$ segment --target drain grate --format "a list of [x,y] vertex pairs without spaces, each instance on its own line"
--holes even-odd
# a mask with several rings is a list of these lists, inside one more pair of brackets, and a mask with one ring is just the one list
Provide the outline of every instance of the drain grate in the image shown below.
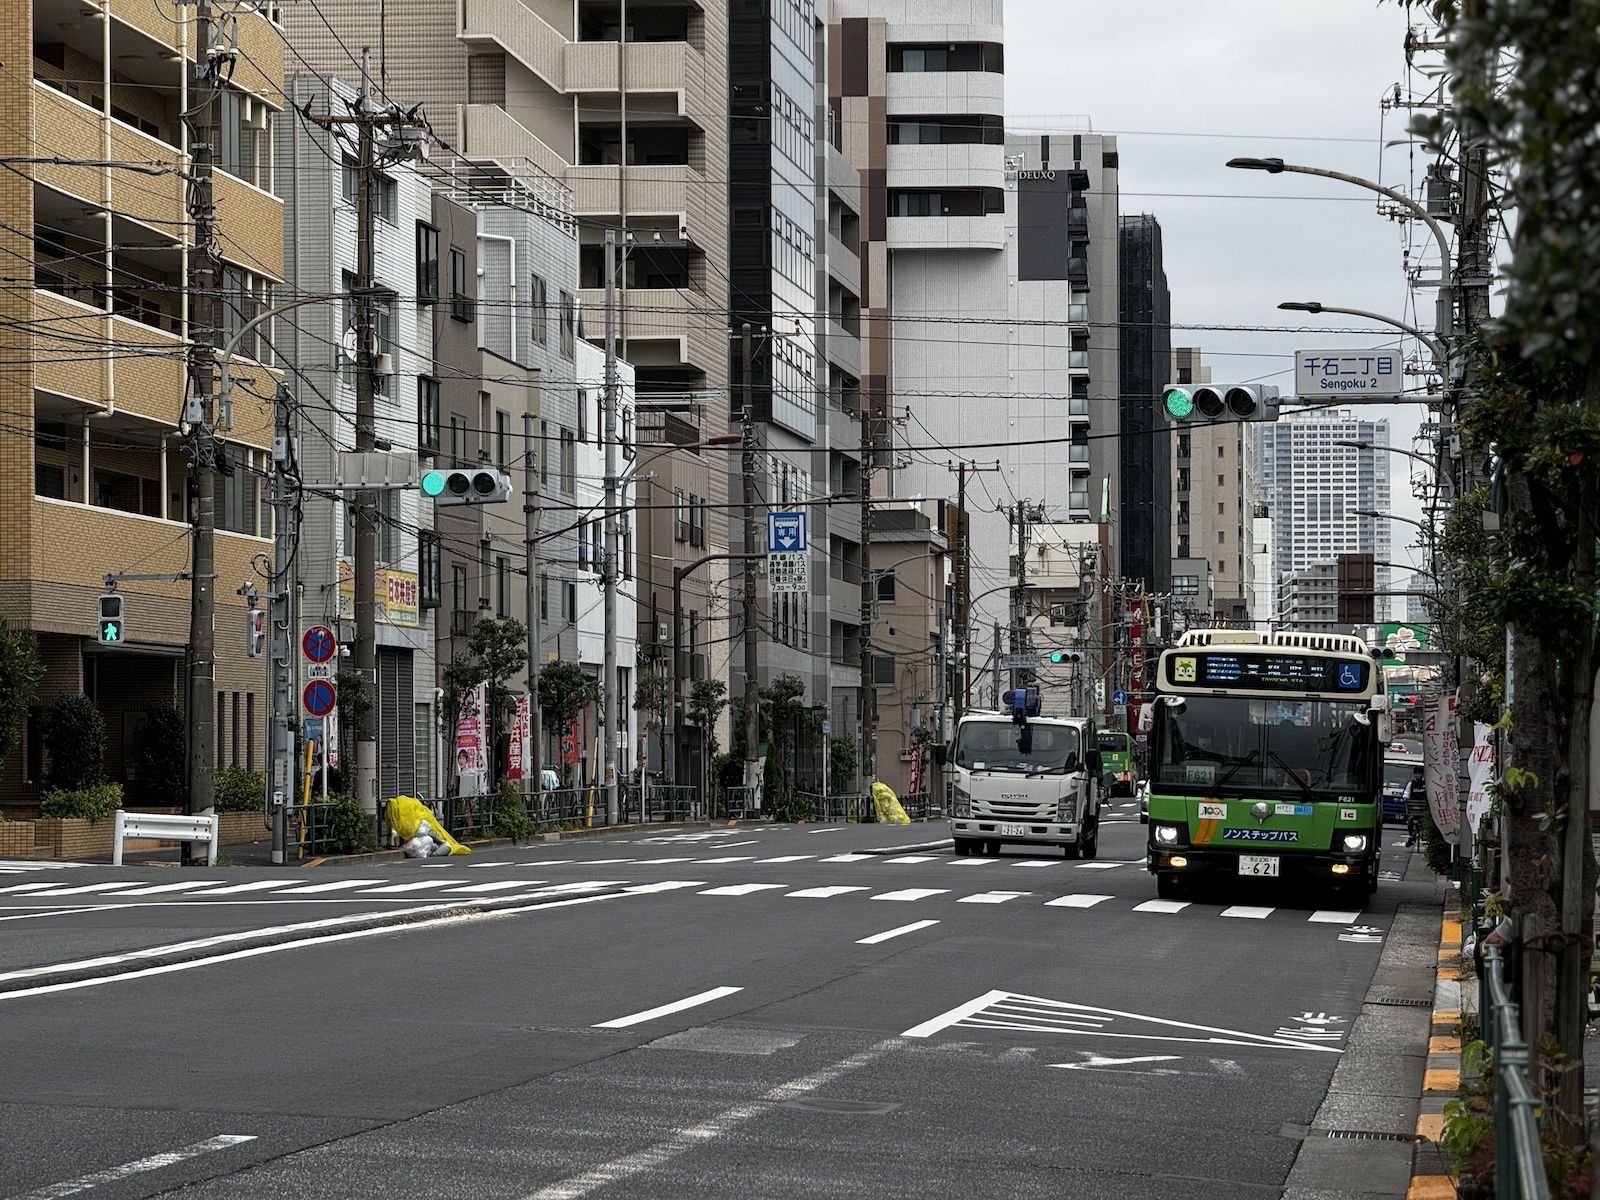
[[1408,1007],[1426,1007],[1431,1008],[1433,1003],[1431,999],[1402,998],[1397,997],[1368,998],[1364,1003],[1379,1006]]
[[1338,1129],[1323,1130],[1327,1138],[1336,1140],[1375,1141],[1409,1143],[1417,1140],[1414,1135],[1362,1130]]

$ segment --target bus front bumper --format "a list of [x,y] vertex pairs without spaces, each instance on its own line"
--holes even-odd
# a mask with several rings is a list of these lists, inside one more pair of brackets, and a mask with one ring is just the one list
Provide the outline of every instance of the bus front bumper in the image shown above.
[[[1286,852],[1263,846],[1260,850],[1177,847],[1147,848],[1147,870],[1156,873],[1217,879],[1222,877],[1334,882],[1359,880],[1373,871],[1377,851],[1369,850],[1354,853],[1339,851]],[[1277,875],[1264,875],[1241,871],[1241,857],[1277,860]]]

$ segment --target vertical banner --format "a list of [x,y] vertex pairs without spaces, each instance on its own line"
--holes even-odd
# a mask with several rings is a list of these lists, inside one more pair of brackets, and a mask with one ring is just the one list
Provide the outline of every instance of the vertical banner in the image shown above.
[[1139,726],[1139,714],[1142,703],[1142,694],[1145,690],[1144,616],[1142,603],[1134,603],[1129,610],[1130,675],[1127,693],[1127,728],[1136,730]]
[[525,695],[518,698],[516,702],[514,718],[508,746],[507,778],[520,779],[525,777],[531,728],[531,718],[529,698]]
[[920,744],[913,747],[910,768],[908,794],[913,795],[920,793],[922,789],[922,764],[923,748]]
[[1433,700],[1427,707],[1424,732],[1426,790],[1431,814],[1435,823],[1446,839],[1453,844],[1458,842],[1460,834],[1459,757],[1456,719],[1458,703],[1454,696],[1442,696]]
[[480,684],[468,695],[463,711],[457,721],[454,751],[454,758],[459,796],[483,795],[486,785],[486,765],[484,710],[487,702],[486,685]]
[[1495,777],[1496,758],[1493,729],[1481,722],[1474,722],[1474,743],[1469,765],[1468,819],[1473,835],[1474,844],[1478,841],[1480,824],[1491,803],[1488,787]]
[[561,762],[565,765],[574,765],[580,762],[582,758],[584,739],[582,727],[582,714],[571,721],[561,736]]
[[340,769],[338,710],[337,706],[324,717],[325,759],[329,769],[335,770]]

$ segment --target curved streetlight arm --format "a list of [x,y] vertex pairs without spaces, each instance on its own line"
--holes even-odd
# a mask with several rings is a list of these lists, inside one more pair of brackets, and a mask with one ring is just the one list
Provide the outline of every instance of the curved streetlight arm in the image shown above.
[[1354,515],[1399,522],[1407,524],[1420,530],[1431,537],[1433,533],[1433,526],[1422,522],[1394,514],[1385,513],[1375,510],[1353,510]]
[[1328,313],[1354,316],[1374,321],[1408,333],[1429,347],[1433,356],[1436,368],[1442,371],[1448,367],[1448,357],[1444,344],[1439,338],[1424,331],[1416,326],[1393,317],[1368,310],[1323,304],[1319,302],[1305,303],[1287,302],[1277,305],[1282,310],[1310,312],[1314,314]]
[[[231,392],[233,384],[231,369],[232,358],[237,354],[245,339],[259,326],[265,322],[289,311],[310,304],[355,298],[357,294],[352,291],[304,297],[276,306],[248,321],[222,346],[219,357],[219,381],[218,400],[219,406],[231,405]],[[373,295],[378,294],[381,289],[373,289]]]
[[1369,442],[1363,442],[1348,440],[1337,440],[1332,443],[1340,447],[1383,452],[1402,455],[1416,460],[1422,463],[1431,470],[1437,471],[1437,463],[1425,455],[1399,447],[1379,446]]

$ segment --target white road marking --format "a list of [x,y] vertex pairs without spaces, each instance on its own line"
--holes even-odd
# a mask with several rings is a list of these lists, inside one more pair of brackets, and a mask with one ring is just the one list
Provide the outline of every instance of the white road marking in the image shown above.
[[720,986],[664,1005],[627,1016],[596,1024],[593,1028],[614,1029],[625,1028],[711,1002],[742,991],[742,987]]
[[[259,880],[226,886],[210,888],[204,891],[190,894],[207,897],[236,894],[281,888],[286,888],[295,883],[294,879],[274,879],[270,880]],[[141,891],[124,893],[124,895],[145,894]]]
[[312,884],[284,889],[281,894],[306,894],[319,893],[378,885],[385,883],[384,879],[357,879],[355,880],[340,880],[317,884]]
[[696,887],[702,887],[708,881],[663,881],[653,883],[633,885],[623,889],[626,893],[635,894],[646,894],[678,890]]
[[821,859],[820,862],[831,863],[856,862],[872,859],[878,856],[855,853],[846,853]]
[[1010,864],[1015,867],[1050,867],[1062,865],[1065,860],[1051,860],[1025,859],[1015,861]]
[[[1085,1060],[1077,1063],[1068,1063],[1046,1064],[1053,1068],[1075,1070],[1113,1070],[1137,1064],[1179,1061],[1181,1056],[1172,1055],[1152,1056],[1140,1056],[1124,1058],[1106,1057],[1087,1052]],[[1140,1072],[1125,1072],[1158,1074],[1177,1073],[1166,1070]]]
[[[117,906],[101,904],[90,907],[51,907],[38,911],[15,915],[0,917],[0,921],[14,921],[46,917],[105,911],[115,908]],[[1342,934],[1340,940],[1345,940]]]
[[37,882],[0,887],[0,893],[19,893],[41,889],[53,888],[58,886],[57,881]]
[[852,1056],[806,1076],[783,1083],[752,1100],[742,1102],[700,1122],[679,1129],[656,1144],[540,1189],[521,1200],[580,1200],[603,1188],[659,1168],[681,1155],[704,1146],[754,1118],[771,1112],[773,1107],[811,1093],[867,1065],[899,1046],[899,1039],[888,1039]]
[[1232,906],[1221,911],[1219,915],[1223,917],[1230,917],[1252,919],[1264,919],[1270,916],[1275,910],[1270,907],[1240,906]]
[[132,891],[125,891],[122,896],[154,896],[165,891],[189,891],[195,888],[207,888],[225,881],[218,878],[187,878],[180,883],[154,883],[146,888],[136,888]]
[[124,1179],[134,1175],[163,1168],[193,1158],[254,1140],[256,1135],[218,1135],[210,1139],[82,1176],[14,1196],[11,1200],[56,1200]]
[[685,863],[694,861],[692,857],[685,856],[681,857],[667,857],[651,859],[637,860],[635,865],[654,865],[677,864]]
[[1076,865],[1077,869],[1098,870],[1109,870],[1125,864],[1120,862],[1113,862],[1092,861],[1090,862],[1081,862]]
[[829,898],[848,893],[869,890],[863,886],[826,886],[803,889],[787,893],[787,898]]
[[937,856],[919,855],[905,855],[886,859],[885,861],[890,863],[913,864],[923,863],[935,861]]
[[858,940],[856,944],[873,945],[936,925],[940,922],[936,920],[923,920],[898,927]]
[[743,896],[766,890],[782,889],[788,885],[782,884],[756,883],[747,883],[743,884],[730,885],[708,889],[699,893],[703,895],[724,896]]
[[365,895],[372,895],[401,893],[442,887],[452,885],[458,881],[454,878],[445,878],[410,882],[366,889],[358,894]]
[[765,864],[772,863],[786,863],[807,860],[817,857],[815,855],[805,854],[798,855],[788,855],[759,859],[755,861]]
[[1165,900],[1156,899],[1144,902],[1135,906],[1133,911],[1163,913],[1169,914],[1178,912],[1190,906],[1190,902]]
[[1361,916],[1361,911],[1345,911],[1319,910],[1312,913],[1308,920],[1309,922],[1348,925],[1355,923]]
[[913,888],[887,892],[876,895],[870,899],[882,901],[915,901],[932,896],[946,893],[949,889],[921,889]]
[[539,880],[503,880],[491,882],[449,888],[449,894],[480,893],[530,887],[543,882]]
[[983,994],[927,1021],[915,1026],[905,1032],[900,1036],[910,1038],[925,1038],[978,1013],[997,1001],[1007,998],[1011,993],[995,990]]
[[748,840],[735,842],[725,842],[718,844],[722,847],[729,848],[758,844],[760,839],[752,839]]
[[611,858],[607,859],[585,859],[580,861],[585,867],[595,865],[615,865],[636,862],[631,858]]
[[578,860],[550,860],[541,859],[537,860],[499,861],[475,862],[467,865],[477,868],[527,867],[538,867],[569,864]]
[[137,886],[138,880],[125,880],[116,882],[105,882],[67,887],[53,887],[47,890],[35,892],[33,896],[63,896],[112,891],[119,889]]
[[720,864],[738,862],[749,862],[754,860],[754,856],[726,856],[720,857],[706,858],[694,860],[695,862],[703,864]]
[[949,860],[951,865],[975,867],[980,866],[991,865],[998,862],[998,859],[972,856],[973,857],[961,857]]
[[1046,906],[1055,906],[1073,908],[1090,908],[1114,897],[1108,895],[1086,894],[1073,894],[1060,897],[1046,902]]
[[1000,904],[1024,896],[1030,895],[1030,892],[1002,891],[990,891],[975,894],[960,898],[957,903],[992,904]]
[[846,826],[832,826],[807,831],[811,835],[823,834],[835,832],[841,832],[845,830]]

